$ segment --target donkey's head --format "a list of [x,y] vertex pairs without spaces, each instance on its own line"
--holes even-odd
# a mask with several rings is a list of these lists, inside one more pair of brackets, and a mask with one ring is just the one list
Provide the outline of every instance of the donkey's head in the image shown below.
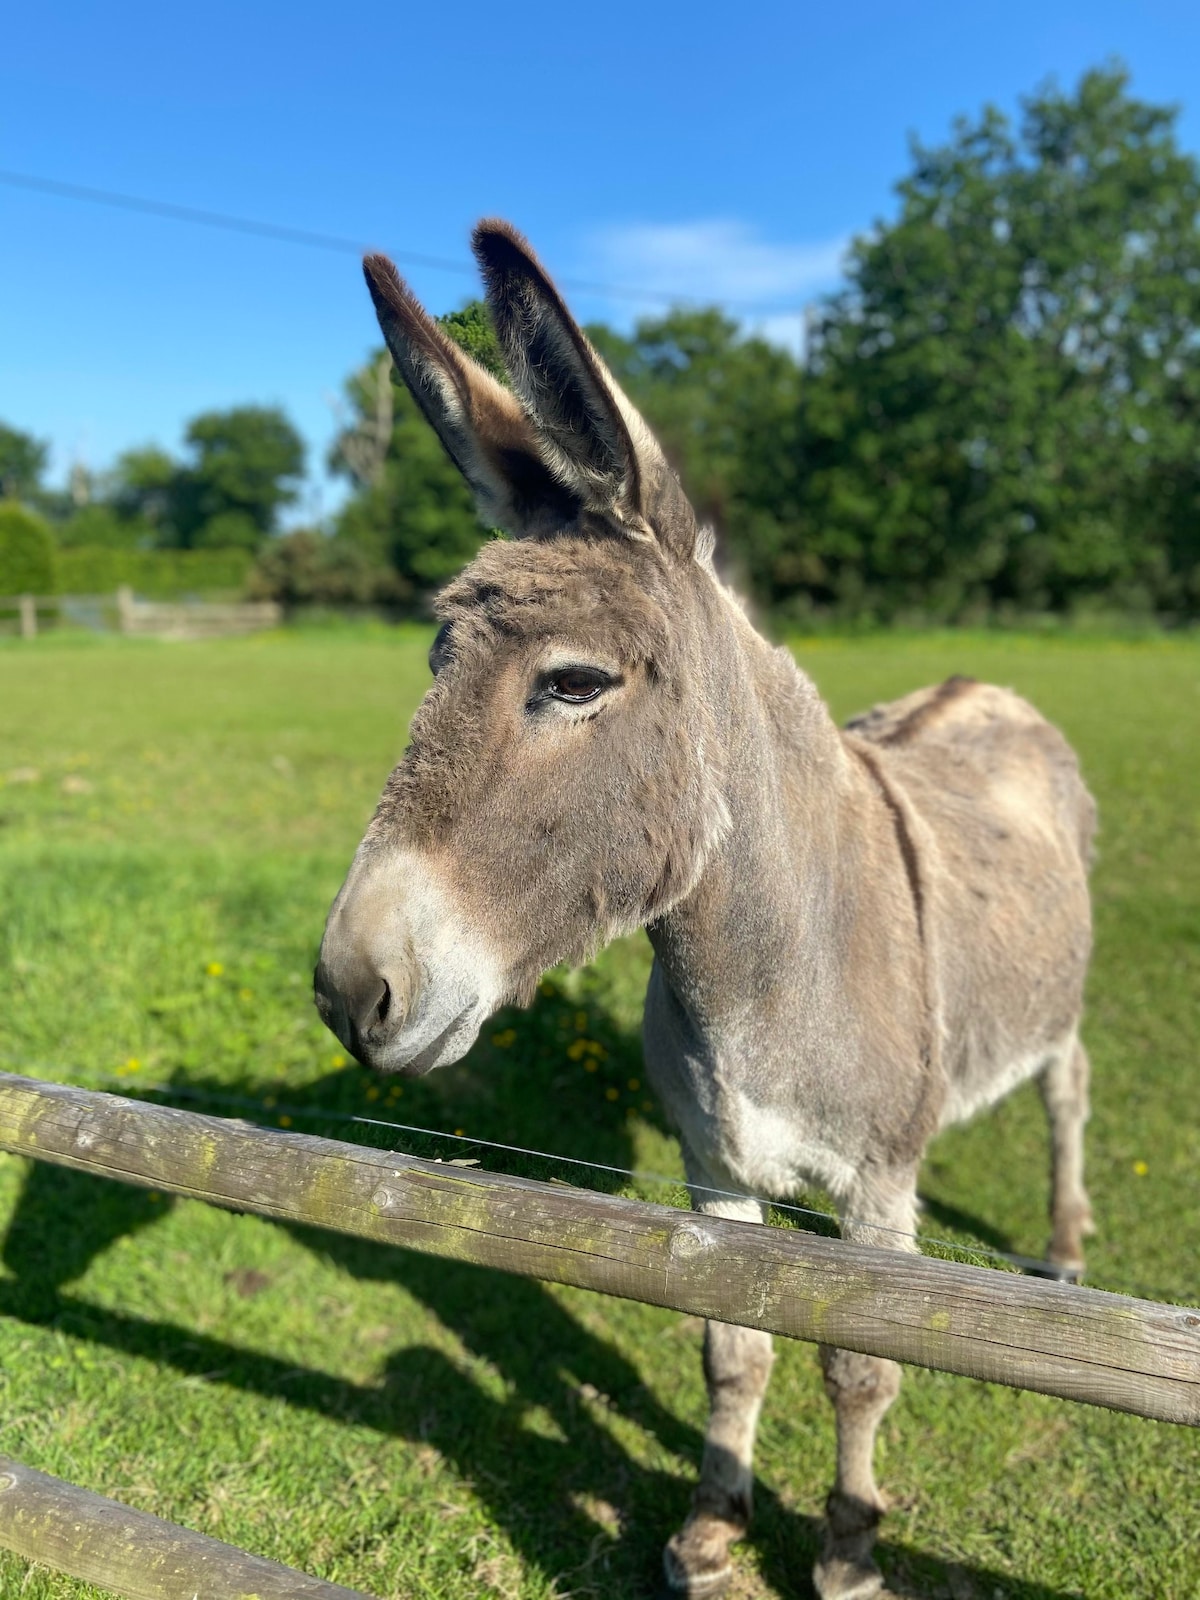
[[658,917],[692,890],[726,818],[709,683],[711,629],[721,603],[706,560],[698,560],[695,518],[662,452],[573,319],[526,243],[505,224],[485,223],[473,239],[512,384],[508,390],[461,351],[425,313],[384,257],[367,258],[366,277],[389,349],[406,384],[474,492],[482,519],[514,537],[491,542],[438,599],[441,629],[430,654],[434,680],[413,721],[409,749],[392,774],[327,923],[314,985],[321,1016],[364,1064],[419,1073],[462,1056],[490,1012],[508,999],[527,1000],[546,966],[584,958],[606,939]]

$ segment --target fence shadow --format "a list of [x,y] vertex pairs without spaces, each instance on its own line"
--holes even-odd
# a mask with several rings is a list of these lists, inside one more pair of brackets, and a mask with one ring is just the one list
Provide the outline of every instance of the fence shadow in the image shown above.
[[[606,1410],[638,1423],[690,1463],[699,1461],[699,1431],[658,1405],[620,1353],[579,1325],[540,1285],[470,1267],[366,1245],[361,1248],[396,1258],[383,1271],[434,1306],[440,1305],[473,1353],[492,1363],[512,1387],[506,1399],[487,1394],[438,1348],[412,1347],[386,1362],[383,1384],[368,1387],[239,1347],[170,1321],[145,1319],[90,1304],[30,1276],[0,1282],[0,1313],[222,1385],[438,1450],[487,1507],[526,1565],[574,1597],[617,1595],[633,1600],[661,1597],[659,1554],[663,1539],[687,1512],[692,1473],[648,1469],[630,1459],[603,1418]],[[946,1564],[885,1536],[877,1548],[892,1594],[905,1600],[993,1600],[1077,1600],[1077,1596],[983,1567]],[[794,1511],[760,1483],[751,1543],[765,1584],[783,1596],[807,1597],[820,1535],[817,1520]],[[495,1306],[501,1295],[519,1308],[528,1339],[494,1338],[479,1307]],[[97,1207],[118,1184],[73,1173],[76,1199]],[[544,1406],[564,1437],[532,1434],[524,1424],[530,1406]],[[761,1590],[741,1586],[745,1600]],[[587,1391],[576,1377],[589,1372]]]

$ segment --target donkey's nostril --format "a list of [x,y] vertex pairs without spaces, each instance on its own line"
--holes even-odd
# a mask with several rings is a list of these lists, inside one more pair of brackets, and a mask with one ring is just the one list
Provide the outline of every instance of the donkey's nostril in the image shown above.
[[382,1025],[386,1022],[391,1008],[392,992],[389,983],[384,979],[383,986],[383,993],[376,1006],[374,1020],[376,1025]]

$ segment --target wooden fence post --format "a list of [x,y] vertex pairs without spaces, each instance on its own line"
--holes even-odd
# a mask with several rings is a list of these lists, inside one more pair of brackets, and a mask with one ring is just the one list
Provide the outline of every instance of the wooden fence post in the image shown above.
[[29,639],[35,638],[37,634],[37,617],[36,598],[28,594],[24,594],[19,597],[20,634],[22,638]]
[[123,584],[118,587],[116,593],[116,602],[119,632],[125,635],[135,633],[135,603],[132,587]]

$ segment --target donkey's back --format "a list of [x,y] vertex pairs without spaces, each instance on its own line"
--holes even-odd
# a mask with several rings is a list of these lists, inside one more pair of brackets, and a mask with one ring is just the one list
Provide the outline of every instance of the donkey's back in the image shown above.
[[1018,1083],[1073,1055],[1091,938],[1087,877],[1096,813],[1068,741],[1034,707],[1011,691],[963,677],[956,677],[877,708],[847,724],[848,739],[871,745],[875,763],[909,834],[916,891],[921,899],[938,1009],[947,1093],[940,1121],[946,1126],[999,1099]]

